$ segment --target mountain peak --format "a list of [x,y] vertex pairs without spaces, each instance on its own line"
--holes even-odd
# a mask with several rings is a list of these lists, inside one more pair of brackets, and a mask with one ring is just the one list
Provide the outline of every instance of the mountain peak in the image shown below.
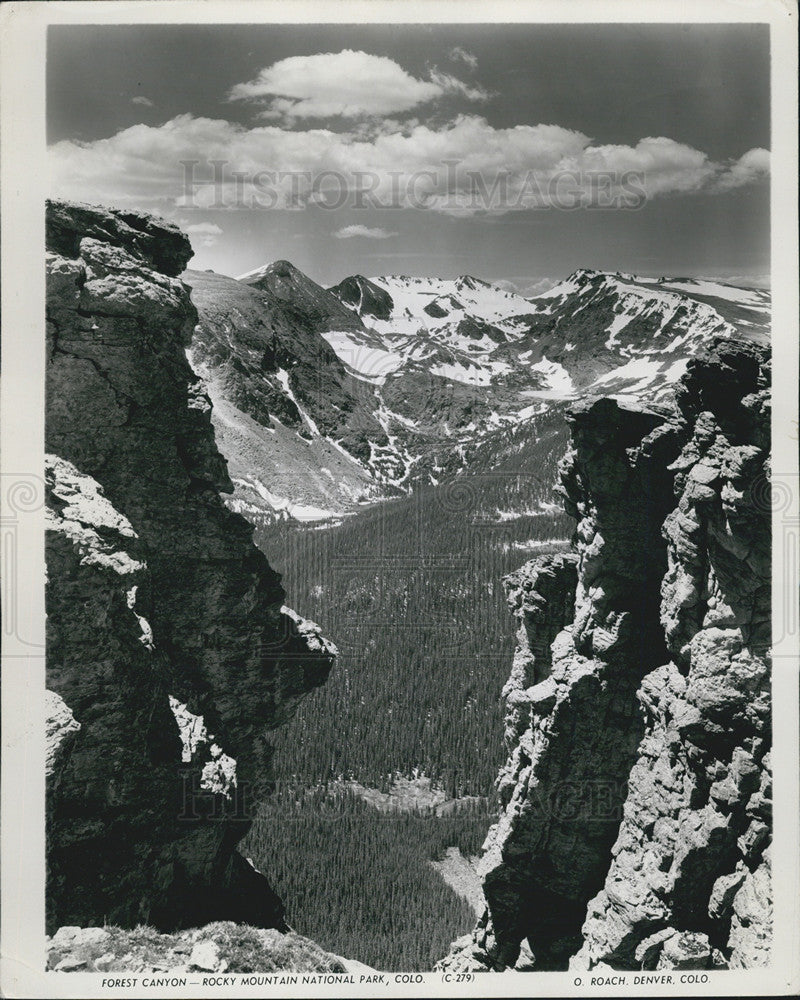
[[252,283],[264,277],[273,275],[277,277],[282,277],[287,278],[299,276],[306,278],[308,277],[287,259],[280,259],[264,265],[238,276],[237,280]]
[[294,265],[289,261],[285,259],[279,259],[268,266],[268,270],[279,275],[289,275],[302,274],[302,272]]
[[357,274],[346,278],[336,286],[331,287],[329,291],[334,295],[346,306],[362,316],[370,316],[378,319],[387,320],[391,318],[394,307],[394,302],[388,291],[362,275]]
[[478,279],[470,275],[466,274],[458,277],[455,283],[457,291],[464,288],[473,289],[480,287],[490,287],[490,283],[482,279]]
[[606,277],[608,273],[596,269],[580,267],[576,269],[565,281],[578,284],[586,283],[598,277]]

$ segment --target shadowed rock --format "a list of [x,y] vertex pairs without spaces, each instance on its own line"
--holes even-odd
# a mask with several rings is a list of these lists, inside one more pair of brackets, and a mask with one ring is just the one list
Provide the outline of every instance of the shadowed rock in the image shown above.
[[[326,679],[336,652],[311,625],[284,609],[281,581],[252,542],[252,527],[224,506],[221,495],[232,489],[210,422],[210,402],[184,355],[197,319],[186,286],[176,277],[192,253],[187,239],[172,226],[147,216],[57,203],[48,207],[47,389],[48,583],[48,686],[67,704],[80,728],[48,797],[48,926],[114,922],[127,927],[146,921],[164,930],[222,918],[280,927],[283,908],[264,877],[234,851],[271,779],[269,732],[289,717],[301,698]],[[187,749],[169,698],[200,721],[207,737]]]

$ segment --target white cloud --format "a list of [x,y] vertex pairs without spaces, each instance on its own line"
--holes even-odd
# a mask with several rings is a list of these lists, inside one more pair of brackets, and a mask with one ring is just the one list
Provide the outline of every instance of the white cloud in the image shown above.
[[383,240],[398,235],[397,233],[378,227],[367,227],[363,225],[348,225],[336,231],[333,235],[339,239],[344,239],[358,237]]
[[193,247],[209,247],[215,245],[223,231],[220,227],[213,223],[203,222],[182,227],[189,236]]
[[153,107],[154,105],[152,101],[146,97],[142,95],[137,95],[131,99],[131,103],[138,105],[149,107]]
[[[162,212],[179,207],[300,207],[321,200],[325,191],[344,194],[343,207],[355,188],[362,188],[362,203],[431,209],[455,215],[471,215],[487,210],[495,214],[519,209],[556,206],[641,204],[642,199],[670,195],[729,192],[764,177],[769,168],[769,153],[753,149],[731,163],[714,162],[704,152],[664,137],[646,137],[631,146],[594,144],[585,134],[555,125],[522,125],[497,129],[479,116],[463,116],[439,128],[423,123],[383,123],[381,129],[335,132],[328,129],[286,130],[273,124],[249,128],[226,121],[182,115],[157,126],[138,124],[105,139],[90,142],[62,141],[50,147],[51,189],[53,196],[151,208]],[[225,161],[221,182],[212,181],[210,162]],[[188,185],[182,161],[196,163]]]
[[727,169],[717,180],[717,186],[720,191],[724,191],[744,186],[769,175],[770,169],[770,152],[762,148],[754,148],[744,154]]
[[472,70],[476,70],[478,63],[478,58],[472,53],[459,46],[455,46],[448,51],[448,59],[453,62],[463,62]]
[[428,80],[414,78],[392,59],[350,49],[339,52],[289,57],[261,70],[256,79],[233,86],[228,95],[230,100],[253,100],[267,103],[262,115],[266,119],[284,118],[385,116],[407,111],[450,94],[456,94],[472,101],[484,100],[488,95],[478,87],[470,87],[450,75],[432,69]]
[[471,86],[451,75],[432,67],[429,71],[429,77],[434,84],[441,88],[442,94],[456,95],[463,97],[472,102],[484,102],[491,96],[488,92],[479,86]]

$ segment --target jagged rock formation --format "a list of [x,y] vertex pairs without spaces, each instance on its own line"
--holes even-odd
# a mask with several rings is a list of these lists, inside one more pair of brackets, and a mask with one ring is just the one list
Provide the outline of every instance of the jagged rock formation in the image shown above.
[[221,495],[233,489],[211,427],[209,400],[185,356],[197,317],[186,286],[177,278],[192,253],[188,241],[176,228],[143,215],[58,203],[48,205],[47,318],[48,686],[56,696],[51,699],[52,772],[48,787],[48,926],[150,923],[163,930],[228,919],[281,927],[282,906],[263,876],[234,851],[269,783],[269,731],[284,722],[307,691],[325,681],[336,652],[311,625],[284,608],[281,581],[252,542],[252,527],[225,507]]
[[511,606],[520,623],[514,667],[506,690],[508,760],[498,779],[502,816],[488,836],[482,863],[487,910],[472,935],[458,941],[440,966],[475,969],[658,969],[763,966],[769,962],[771,927],[770,880],[770,566],[768,361],[763,348],[721,339],[691,361],[677,391],[675,412],[622,408],[608,399],[585,405],[572,416],[572,445],[561,468],[566,509],[576,518],[577,563],[562,557],[533,560],[507,581]]

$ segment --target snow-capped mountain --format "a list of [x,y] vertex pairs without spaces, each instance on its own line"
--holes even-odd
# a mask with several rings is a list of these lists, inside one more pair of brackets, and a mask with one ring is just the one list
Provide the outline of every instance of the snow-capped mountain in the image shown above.
[[340,356],[345,358],[365,376],[382,379],[402,369],[422,368],[434,375],[475,386],[486,386],[512,372],[513,366],[497,352],[499,347],[519,339],[529,328],[531,305],[528,300],[478,279],[465,275],[453,281],[397,276],[369,279],[359,275],[347,279],[330,290],[360,317],[368,331],[366,336],[344,336],[340,331],[324,334]]
[[764,341],[769,337],[769,296],[767,292],[739,289],[709,281],[652,279],[617,272],[612,274],[584,269],[532,300],[537,320],[531,330],[539,350],[561,364],[568,372],[575,391],[612,395],[657,398],[666,394],[684,371],[689,358],[714,336],[741,337]]
[[200,316],[189,356],[209,385],[218,437],[237,489],[231,504],[255,521],[287,516],[302,520],[321,520],[350,512],[365,503],[407,491],[415,482],[435,483],[469,466],[472,457],[491,455],[491,437],[517,427],[544,410],[590,394],[657,399],[666,397],[692,355],[713,336],[768,338],[769,294],[698,279],[643,278],[628,274],[582,270],[531,300],[469,275],[448,279],[355,275],[326,290],[285,260],[234,279],[206,272],[185,272]]
[[498,385],[515,381],[522,369],[536,398],[568,398],[588,390],[618,395],[662,395],[682,374],[687,358],[713,335],[764,337],[769,318],[769,294],[706,281],[653,279],[581,269],[550,290],[530,300],[467,275],[453,281],[399,276],[350,278],[331,289],[369,328],[366,336],[323,333],[343,360],[361,365],[367,375],[372,358],[376,369],[389,373],[425,364],[431,373],[472,385]]

